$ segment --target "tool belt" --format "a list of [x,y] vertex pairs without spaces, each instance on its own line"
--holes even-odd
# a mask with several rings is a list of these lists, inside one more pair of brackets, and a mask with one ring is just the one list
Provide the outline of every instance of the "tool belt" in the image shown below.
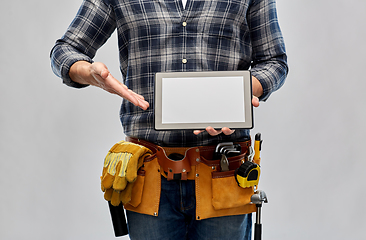
[[[235,171],[247,160],[251,144],[250,140],[238,143],[241,147],[241,151],[240,155],[227,158],[228,162],[228,169],[222,172],[220,160],[212,160],[213,158],[216,146],[178,147],[161,147],[150,142],[133,138],[127,137],[126,141],[141,145],[151,150],[153,154],[145,158],[143,166],[139,170],[136,181],[132,190],[132,197],[129,203],[124,204],[125,209],[154,216],[158,216],[159,211],[161,175],[169,180],[195,180],[196,196],[196,219],[200,220],[208,218],[232,215],[237,215],[250,213],[256,211],[255,205],[251,203],[250,197],[254,194],[254,187],[245,188],[239,187],[235,179]],[[179,160],[174,159],[178,154]],[[260,164],[260,159],[255,163]]]
[[[193,170],[200,162],[210,167],[216,172],[222,172],[220,160],[211,160],[213,159],[216,146],[179,147],[162,147],[147,141],[141,140],[135,138],[127,137],[126,141],[141,145],[147,147],[154,153],[144,161],[149,161],[149,159],[157,157],[160,166],[162,170],[162,175],[169,180],[195,180],[195,175]],[[249,148],[251,144],[250,140],[247,141],[238,143],[241,147],[241,154],[237,156],[228,159],[229,163],[229,170],[237,170],[249,155]],[[182,159],[177,160],[171,159],[178,155],[182,156]],[[214,175],[218,176],[221,174],[218,173]],[[225,175],[224,171],[221,175]]]

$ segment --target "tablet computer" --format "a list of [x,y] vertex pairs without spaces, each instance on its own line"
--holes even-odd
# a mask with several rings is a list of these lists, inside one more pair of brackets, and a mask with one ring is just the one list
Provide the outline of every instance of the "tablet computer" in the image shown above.
[[252,84],[250,71],[211,71],[207,72],[165,72],[156,73],[155,78],[155,91],[154,95],[155,101],[154,113],[155,129],[160,130],[192,129],[197,130],[204,129],[209,126],[219,129],[223,127],[236,128],[253,128]]

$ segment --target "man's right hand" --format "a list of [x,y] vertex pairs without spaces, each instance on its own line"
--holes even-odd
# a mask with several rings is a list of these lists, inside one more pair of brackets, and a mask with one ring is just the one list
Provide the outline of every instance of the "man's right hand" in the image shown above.
[[145,110],[149,107],[149,103],[145,100],[143,96],[138,94],[127,88],[127,86],[122,83],[112,76],[107,67],[103,63],[99,62],[91,63],[84,61],[78,61],[71,66],[69,73],[70,78],[74,81],[81,84],[87,84],[95,86],[101,88],[110,93],[115,94],[129,101],[144,110]]

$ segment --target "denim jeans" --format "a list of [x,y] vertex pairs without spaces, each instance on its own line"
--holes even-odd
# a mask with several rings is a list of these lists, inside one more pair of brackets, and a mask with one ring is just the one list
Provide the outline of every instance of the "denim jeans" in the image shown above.
[[127,215],[130,238],[132,240],[227,240],[251,240],[251,235],[252,218],[250,214],[244,215],[220,217],[201,220],[195,220],[195,184],[193,180],[181,181],[168,181],[162,176],[160,207],[158,217],[151,216],[127,211]]

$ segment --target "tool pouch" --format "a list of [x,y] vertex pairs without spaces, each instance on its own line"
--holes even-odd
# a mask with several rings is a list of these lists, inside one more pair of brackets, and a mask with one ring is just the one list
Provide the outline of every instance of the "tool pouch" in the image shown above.
[[159,204],[160,200],[161,182],[161,178],[160,167],[157,159],[155,155],[150,156],[152,157],[145,158],[144,164],[141,168],[138,173],[137,178],[132,188],[131,197],[131,201],[125,204],[124,205],[125,209],[136,212],[154,216],[158,216]]
[[198,166],[196,166],[196,202],[197,200],[196,216],[197,220],[216,217],[245,214],[251,213],[256,211],[256,206],[251,203],[251,197],[254,193],[253,187],[247,188],[243,188],[239,187],[235,179],[235,170],[244,160],[245,154],[231,158],[228,158],[231,167],[229,171],[221,172],[219,168],[219,162],[207,160],[203,158]]
[[[215,210],[218,210],[228,208],[236,208],[251,203],[251,197],[254,193],[254,187],[246,187],[244,188],[239,186],[235,178],[235,173],[238,163],[239,158],[242,164],[245,160],[245,155],[241,155],[236,157],[228,158],[230,165],[235,165],[234,169],[231,167],[232,170],[223,172],[212,172],[212,204]],[[256,161],[256,163],[259,164],[260,160]],[[236,164],[232,163],[236,162]]]
[[253,188],[243,188],[239,187],[235,179],[235,169],[230,171],[222,172],[211,172],[212,178],[212,204],[215,210],[219,210],[229,208],[236,208],[250,203],[251,201],[250,199],[254,192]]
[[101,179],[101,187],[103,192],[105,192],[104,196],[107,201],[110,201],[113,206],[117,206],[121,203],[127,203],[131,201],[131,193],[132,189],[135,184],[141,184],[141,179],[144,176],[143,169],[140,169],[145,159],[146,158],[152,155],[152,151],[143,146],[125,141],[120,141],[111,148],[105,158]]

